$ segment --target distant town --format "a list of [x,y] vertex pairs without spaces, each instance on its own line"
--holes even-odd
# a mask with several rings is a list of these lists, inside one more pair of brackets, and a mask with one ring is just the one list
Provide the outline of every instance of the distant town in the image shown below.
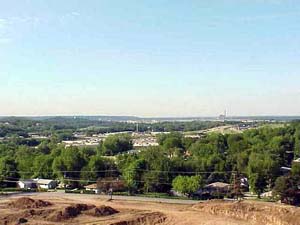
[[[2,130],[14,125],[14,121],[23,120],[30,120],[34,121],[34,126],[38,128],[43,126],[42,123],[57,119],[56,123],[62,120],[71,121],[77,121],[86,120],[87,124],[87,127],[76,129],[69,135],[72,136],[61,141],[66,147],[75,146],[79,147],[86,146],[96,146],[103,141],[110,135],[129,134],[132,138],[134,148],[154,146],[159,146],[156,137],[160,134],[167,134],[173,131],[183,132],[184,137],[194,138],[197,139],[210,133],[217,132],[222,134],[231,133],[239,133],[249,129],[257,128],[259,126],[263,124],[271,124],[282,123],[294,120],[300,117],[275,117],[271,116],[267,117],[227,117],[225,113],[217,117],[197,117],[175,118],[148,118],[112,116],[109,117],[105,116],[79,116],[57,117],[0,117],[0,126]],[[160,129],[152,125],[160,124],[163,126],[167,124],[186,123],[194,123],[194,122],[211,124],[208,129],[193,130],[195,128],[183,130],[180,127],[168,130],[167,126]],[[29,132],[24,135],[18,135],[19,138],[38,140],[46,140],[51,138],[51,133],[45,131],[41,129],[35,129],[42,131]],[[100,131],[94,126],[89,126],[92,121],[108,124],[126,124],[114,132],[103,129]],[[12,137],[11,135],[0,135],[0,141],[3,141]],[[139,130],[139,125],[142,128]]]

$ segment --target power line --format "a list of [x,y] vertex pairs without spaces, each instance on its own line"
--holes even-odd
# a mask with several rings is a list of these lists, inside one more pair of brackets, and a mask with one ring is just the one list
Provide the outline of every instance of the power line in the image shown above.
[[[79,182],[94,183],[99,183],[97,182],[104,183],[118,183],[121,181],[117,180],[107,181],[95,180],[91,180],[75,179],[63,179],[63,181]],[[172,183],[168,182],[154,182],[144,181],[132,180],[136,183],[142,183],[155,184],[159,184],[172,185]],[[16,181],[8,180],[2,180],[3,182],[12,183],[17,183],[23,180],[14,180]]]
[[[95,183],[99,182],[104,183],[116,183],[120,181],[118,180],[113,180],[109,181],[101,180],[101,178],[105,178],[106,177],[100,177],[100,179],[96,180],[84,179],[76,179],[64,178],[61,180],[65,181],[82,182],[91,183]],[[145,181],[145,179],[156,179],[156,177],[147,176],[140,178],[143,180],[131,180],[134,181],[136,183],[142,183],[155,184],[159,184],[172,185],[172,183],[168,182],[163,182],[160,180],[165,179],[167,180],[169,178],[159,178],[159,180],[150,182],[149,181]],[[230,171],[214,172],[210,172],[206,171],[208,172],[188,172],[191,173],[199,174],[202,173],[227,173],[231,174],[231,175],[236,173],[236,171]],[[2,180],[2,182],[7,182],[16,183],[23,180],[6,180],[9,179],[18,179],[13,177],[8,177],[1,175],[0,176],[5,177],[5,180]],[[171,172],[179,172],[177,171],[168,171]],[[106,172],[106,170],[102,171],[100,172]],[[144,170],[147,171],[152,171],[150,170]],[[70,172],[75,172],[73,171],[67,171]],[[116,170],[111,170],[114,171],[118,171]],[[87,171],[90,172],[92,171]],[[134,171],[133,169],[132,171]],[[155,172],[157,172],[156,170]],[[116,178],[118,178],[117,176]]]
[[[157,170],[137,169],[133,169],[131,170],[125,170],[128,172],[136,172],[134,171],[145,172],[163,173],[188,174],[227,174],[232,173],[237,171],[175,171],[161,170]],[[99,173],[118,172],[123,172],[119,170],[92,170],[88,171],[72,170],[65,170],[63,171],[52,171],[54,172],[48,171],[8,171],[5,173],[27,173],[29,174],[39,172],[39,173],[43,173],[50,174],[59,172],[62,173],[94,173],[92,172]]]
[[[69,181],[80,182],[95,183],[99,182],[102,183],[116,183],[121,182],[116,180],[114,181],[105,181],[97,180],[99,181],[95,180],[97,181],[93,180],[84,180],[68,179],[64,179],[64,181]],[[173,183],[161,182],[151,182],[145,181],[133,180],[134,182],[139,183],[157,184],[165,184],[170,185]]]

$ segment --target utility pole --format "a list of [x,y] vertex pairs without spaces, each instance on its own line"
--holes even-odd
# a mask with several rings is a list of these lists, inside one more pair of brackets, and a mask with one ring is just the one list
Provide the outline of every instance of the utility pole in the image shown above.
[[236,173],[234,172],[232,173],[233,179],[233,190],[234,198],[237,197],[236,192]]
[[236,200],[239,200],[239,197],[240,199],[243,195],[241,188],[240,177],[238,173],[239,172],[234,171],[232,172],[233,186],[233,194],[235,199],[236,197]]

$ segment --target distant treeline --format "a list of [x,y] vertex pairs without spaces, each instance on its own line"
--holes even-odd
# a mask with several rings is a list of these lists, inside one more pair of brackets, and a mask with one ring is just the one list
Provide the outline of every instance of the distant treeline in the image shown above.
[[[76,131],[84,133],[88,135],[113,132],[133,131],[137,131],[137,126],[135,123],[108,121],[93,120],[84,118],[60,117],[52,117],[41,120],[36,120],[28,118],[22,118],[12,117],[10,118],[2,118],[0,121],[0,137],[5,137],[20,136],[28,138],[30,133],[37,133],[43,135],[49,136],[56,134],[63,140],[68,140],[72,139],[72,133]],[[195,121],[183,122],[176,121],[172,122],[143,123],[138,123],[138,130],[141,132],[149,131],[160,132],[183,131],[191,131],[207,129],[227,124],[233,124],[234,122],[203,121]]]

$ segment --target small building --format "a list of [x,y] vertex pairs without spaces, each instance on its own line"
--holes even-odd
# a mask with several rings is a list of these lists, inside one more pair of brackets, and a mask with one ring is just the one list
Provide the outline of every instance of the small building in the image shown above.
[[227,183],[219,182],[214,182],[216,183],[212,183],[208,185],[206,185],[204,189],[207,191],[212,192],[217,192],[226,193],[231,189],[231,185]]
[[17,186],[22,189],[35,189],[39,188],[44,189],[54,189],[56,188],[58,184],[57,181],[48,179],[41,179],[37,178],[35,179],[31,179],[21,180],[17,182]]
[[56,180],[46,179],[34,179],[36,182],[38,187],[42,189],[54,189],[58,186],[58,182]]
[[228,189],[230,186],[230,184],[221,182],[214,182],[216,183],[212,183],[205,186],[206,189]]
[[209,184],[195,192],[194,195],[195,196],[201,197],[203,199],[222,198],[228,194],[229,194],[232,189],[232,187],[230,184],[221,182],[217,182]]
[[98,188],[97,183],[93,183],[95,184],[91,184],[84,187],[86,191],[92,191],[96,194],[100,194],[101,192],[100,188]]
[[28,179],[24,180],[20,180],[17,182],[17,186],[22,189],[36,189],[37,187],[37,182],[35,180],[31,179]]

